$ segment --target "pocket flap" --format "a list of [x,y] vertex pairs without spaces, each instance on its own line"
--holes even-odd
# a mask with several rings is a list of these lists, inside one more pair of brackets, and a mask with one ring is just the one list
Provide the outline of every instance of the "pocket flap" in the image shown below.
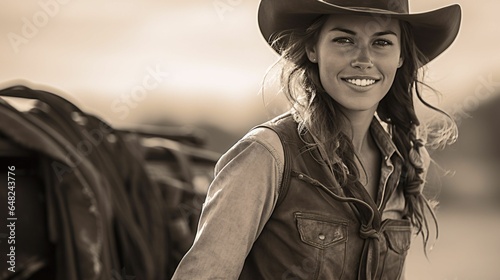
[[302,241],[307,244],[322,249],[337,243],[345,241],[347,238],[347,224],[342,221],[331,220],[326,217],[314,214],[296,213],[297,227]]
[[411,241],[411,228],[409,227],[406,228],[400,227],[396,228],[387,228],[385,232],[385,234],[387,241],[388,245],[391,249],[399,254],[403,254],[409,249]]

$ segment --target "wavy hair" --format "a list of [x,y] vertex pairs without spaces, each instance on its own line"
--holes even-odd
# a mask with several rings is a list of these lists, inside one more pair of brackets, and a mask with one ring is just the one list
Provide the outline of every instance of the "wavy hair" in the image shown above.
[[[281,64],[280,75],[281,89],[291,105],[291,111],[298,124],[299,136],[309,132],[313,140],[305,143],[310,147],[316,147],[323,157],[321,161],[328,165],[341,185],[359,184],[359,171],[356,165],[354,149],[351,139],[343,132],[350,128],[348,119],[342,112],[338,103],[327,94],[320,81],[318,65],[310,62],[306,54],[306,49],[317,42],[321,30],[328,17],[324,15],[320,17],[306,29],[296,29],[283,31],[273,37],[272,47],[281,53]],[[433,139],[436,144],[448,143],[456,138],[457,129],[455,124],[448,114],[426,102],[422,97],[420,86],[427,86],[419,79],[419,75],[423,75],[423,67],[428,61],[415,44],[410,23],[400,21],[401,35],[401,55],[405,58],[402,66],[397,70],[394,81],[386,96],[381,100],[377,109],[377,115],[389,128],[394,143],[403,157],[402,172],[399,185],[403,190],[406,200],[406,214],[416,228],[417,232],[422,234],[425,250],[429,239],[429,227],[425,211],[428,210],[436,226],[436,238],[438,234],[437,221],[432,208],[422,193],[425,180],[424,175],[425,171],[421,151],[427,139],[419,139],[417,135],[420,123],[415,111],[413,100],[414,94],[426,106],[447,116],[449,120],[440,131],[440,137]]]

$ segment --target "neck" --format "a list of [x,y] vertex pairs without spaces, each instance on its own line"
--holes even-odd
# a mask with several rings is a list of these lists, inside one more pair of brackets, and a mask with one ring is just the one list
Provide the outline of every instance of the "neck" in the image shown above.
[[350,125],[350,131],[347,131],[347,135],[350,135],[351,137],[355,152],[361,154],[365,149],[369,147],[371,139],[369,136],[369,128],[371,123],[374,116],[375,110],[366,110],[368,111],[347,112],[346,115],[349,121]]

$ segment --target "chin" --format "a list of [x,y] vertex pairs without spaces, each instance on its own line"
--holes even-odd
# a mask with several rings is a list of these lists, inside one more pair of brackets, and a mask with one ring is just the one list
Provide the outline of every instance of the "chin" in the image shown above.
[[360,104],[361,103],[353,104],[345,104],[339,103],[342,108],[344,108],[345,111],[350,112],[360,112],[371,111],[375,112],[378,106],[378,103]]

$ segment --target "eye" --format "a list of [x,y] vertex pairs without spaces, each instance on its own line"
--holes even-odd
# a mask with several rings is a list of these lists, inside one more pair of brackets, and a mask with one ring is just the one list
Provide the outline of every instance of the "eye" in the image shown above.
[[337,37],[339,38],[334,38],[332,41],[335,43],[342,45],[352,44],[353,42],[354,41],[347,37]]
[[377,46],[382,46],[380,47],[389,46],[393,45],[392,41],[385,39],[378,39],[376,40],[375,40],[373,44]]

